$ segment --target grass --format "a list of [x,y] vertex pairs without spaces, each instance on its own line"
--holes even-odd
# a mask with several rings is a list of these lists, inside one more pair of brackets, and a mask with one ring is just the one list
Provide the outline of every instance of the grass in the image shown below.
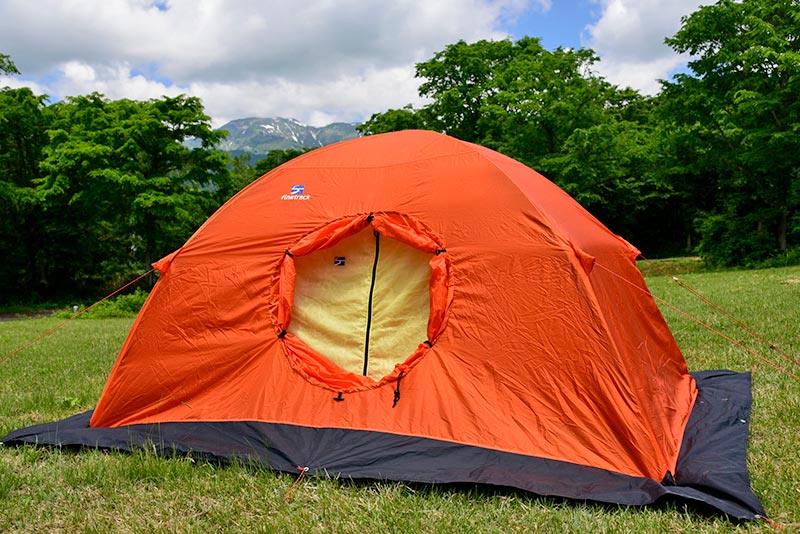
[[637,261],[637,265],[644,276],[648,277],[670,275],[678,275],[711,271],[711,267],[699,257],[680,257],[651,260],[642,259]]
[[[555,531],[582,532],[767,532],[773,529],[765,523],[734,524],[724,517],[700,514],[675,501],[640,509],[535,497],[522,493],[471,487],[445,487],[382,482],[353,483],[344,480],[307,478],[300,484],[287,504],[282,497],[297,478],[249,465],[219,466],[185,457],[165,459],[145,450],[130,455],[92,450],[76,452],[25,447],[0,449],[0,532],[56,531],[69,532],[275,532],[469,532]],[[749,462],[753,487],[774,519],[789,530],[800,531],[800,381],[788,377],[747,352],[714,335],[669,307],[661,306],[692,370],[723,368],[754,372]],[[94,406],[133,319],[127,318],[75,321],[0,364],[0,436],[19,427],[63,418]],[[800,345],[800,267],[776,269],[683,274],[679,277],[751,326],[796,359]],[[666,276],[651,276],[647,280],[654,294],[683,309],[735,339],[744,341],[748,337],[718,313],[710,310]],[[0,322],[0,358],[59,323],[61,319],[49,318]],[[789,367],[784,358],[765,346],[748,342],[759,353]]]

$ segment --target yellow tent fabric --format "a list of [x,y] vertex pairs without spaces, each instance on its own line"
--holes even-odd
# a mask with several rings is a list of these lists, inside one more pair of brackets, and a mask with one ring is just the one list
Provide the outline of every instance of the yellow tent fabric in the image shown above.
[[297,272],[293,318],[289,331],[305,341],[308,346],[337,364],[343,371],[366,375],[377,381],[391,373],[395,365],[410,356],[425,339],[429,311],[430,255],[386,236],[377,235],[369,228],[330,247],[295,259]]

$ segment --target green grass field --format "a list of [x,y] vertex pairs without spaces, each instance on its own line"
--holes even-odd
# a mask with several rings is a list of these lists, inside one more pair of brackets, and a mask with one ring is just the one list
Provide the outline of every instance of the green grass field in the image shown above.
[[[411,532],[510,532],[514,531],[551,532],[766,532],[774,529],[765,523],[734,524],[724,517],[704,515],[673,502],[640,509],[551,499],[482,487],[438,487],[392,483],[364,483],[312,478],[303,480],[287,504],[282,497],[297,478],[246,465],[218,466],[186,458],[163,459],[146,450],[134,454],[0,447],[0,532],[261,532]],[[753,487],[773,519],[790,531],[800,531],[800,382],[710,332],[668,307],[661,307],[692,370],[723,368],[754,372],[749,462]],[[19,427],[56,420],[93,407],[133,319],[77,320],[0,364],[0,436]],[[679,277],[797,359],[800,355],[800,267],[765,270],[683,274]],[[700,302],[666,276],[647,277],[653,294],[692,314],[719,331],[747,345],[798,375],[800,369],[769,347],[757,342],[727,319]],[[0,359],[61,321],[50,318],[0,322]]]

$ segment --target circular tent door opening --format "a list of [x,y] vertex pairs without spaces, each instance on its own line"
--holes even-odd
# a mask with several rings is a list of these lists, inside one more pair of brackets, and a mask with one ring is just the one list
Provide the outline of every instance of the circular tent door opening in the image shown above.
[[448,299],[448,263],[442,243],[423,225],[397,213],[377,213],[338,220],[305,236],[286,251],[278,284],[278,315],[276,323],[292,364],[313,380],[332,389],[349,390],[375,386],[392,379],[405,370],[430,347],[442,330]]

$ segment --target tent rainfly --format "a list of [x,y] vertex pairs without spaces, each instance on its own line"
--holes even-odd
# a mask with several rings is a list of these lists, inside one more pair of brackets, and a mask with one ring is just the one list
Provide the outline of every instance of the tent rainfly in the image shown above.
[[2,439],[7,446],[28,443],[130,450],[152,444],[165,454],[189,453],[213,460],[250,459],[288,473],[307,466],[310,474],[434,483],[478,483],[517,488],[542,495],[644,506],[668,495],[709,505],[736,518],[755,518],[765,513],[751,489],[745,460],[751,399],[749,375],[725,371],[691,372],[634,263],[639,251],[604,226],[552,182],[520,163],[486,148],[429,131],[403,131],[347,141],[308,152],[261,177],[222,206],[181,248],[154,264],[161,276],[127,337],[95,409],[58,422],[17,430]]

